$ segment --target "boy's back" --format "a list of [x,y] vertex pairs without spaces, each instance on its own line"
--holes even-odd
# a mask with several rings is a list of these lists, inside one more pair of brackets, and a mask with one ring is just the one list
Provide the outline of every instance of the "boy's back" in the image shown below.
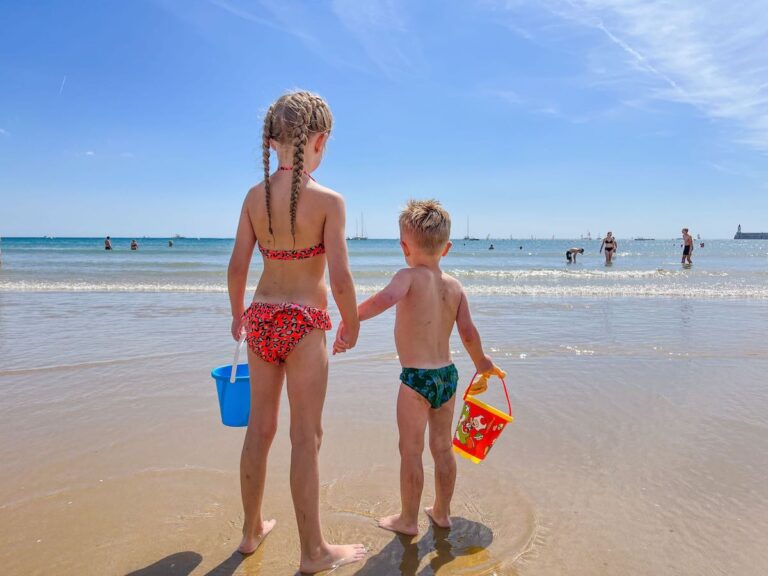
[[462,288],[457,280],[441,271],[439,267],[419,266],[402,270],[400,274],[407,273],[409,287],[405,296],[398,302],[396,311],[395,334],[396,346],[400,362],[403,367],[426,368],[437,368],[446,366],[451,363],[450,346],[449,342],[462,298]]
[[[401,249],[409,267],[398,271],[385,288],[358,306],[359,320],[370,319],[396,304],[395,341],[402,369],[397,404],[397,417],[401,460],[400,479],[402,508],[400,514],[379,518],[379,527],[412,536],[418,534],[418,514],[424,478],[422,460],[425,430],[429,426],[429,447],[434,461],[435,479],[435,501],[433,506],[425,508],[425,512],[436,525],[447,529],[451,526],[450,504],[454,489],[456,468],[452,447],[452,424],[459,373],[451,361],[450,336],[455,324],[477,372],[483,374],[496,370],[490,358],[484,354],[477,330],[473,322],[461,283],[440,270],[440,261],[450,250],[450,216],[436,200],[410,201],[400,216]],[[344,328],[340,325],[333,353],[343,352],[348,348],[341,336]]]

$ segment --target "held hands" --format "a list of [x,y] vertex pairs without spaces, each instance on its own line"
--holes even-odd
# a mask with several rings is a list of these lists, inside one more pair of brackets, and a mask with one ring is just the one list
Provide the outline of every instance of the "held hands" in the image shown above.
[[353,331],[347,328],[343,321],[340,321],[333,346],[333,355],[343,353],[355,346],[358,336],[359,330]]

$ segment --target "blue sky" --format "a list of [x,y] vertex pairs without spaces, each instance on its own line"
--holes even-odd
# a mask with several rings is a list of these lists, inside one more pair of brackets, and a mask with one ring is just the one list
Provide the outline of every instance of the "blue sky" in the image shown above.
[[284,90],[298,87],[317,91],[330,102],[336,121],[327,157],[315,176],[347,197],[349,231],[363,212],[369,237],[395,237],[397,209],[410,197],[438,197],[453,214],[456,237],[464,234],[468,217],[473,235],[570,237],[612,229],[618,236],[674,237],[683,224],[705,237],[730,237],[740,222],[746,230],[768,230],[768,67],[764,55],[768,40],[768,14],[757,0],[735,4],[727,0],[656,2],[644,0],[417,1],[171,0],[17,2],[0,4],[0,235],[149,235],[232,236],[244,193],[260,179],[260,135],[263,110]]

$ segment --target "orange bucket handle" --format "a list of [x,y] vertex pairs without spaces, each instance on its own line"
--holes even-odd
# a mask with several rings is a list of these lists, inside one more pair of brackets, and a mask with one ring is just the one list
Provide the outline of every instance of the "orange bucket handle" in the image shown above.
[[[505,380],[505,378],[498,376],[502,383],[505,396],[508,407],[508,414],[511,418],[512,414],[512,408]],[[463,398],[464,402],[466,399],[469,394],[471,387],[479,373],[476,371],[470,382],[470,383],[465,392]]]

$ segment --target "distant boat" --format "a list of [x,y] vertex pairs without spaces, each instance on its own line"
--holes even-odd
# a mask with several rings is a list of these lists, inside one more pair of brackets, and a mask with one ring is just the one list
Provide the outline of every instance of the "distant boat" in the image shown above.
[[181,235],[177,234],[175,234],[174,237],[176,239],[184,239],[185,237]]
[[651,241],[655,240],[654,238],[636,237],[638,238],[634,238],[634,241]]
[[748,233],[742,232],[741,225],[738,225],[737,232],[734,237],[734,239],[748,239],[752,240],[757,239],[764,240],[768,239],[768,232],[752,233]]
[[589,230],[586,235],[584,235],[582,234],[580,238],[582,240],[592,240],[591,232]]
[[358,223],[356,220],[356,232],[355,236],[350,239],[353,240],[367,240],[368,238],[365,232],[364,217],[363,213],[361,212],[360,224],[360,228],[358,230]]
[[479,241],[479,238],[473,237],[470,236],[469,229],[469,218],[467,217],[466,235],[463,239],[463,240],[468,241]]

